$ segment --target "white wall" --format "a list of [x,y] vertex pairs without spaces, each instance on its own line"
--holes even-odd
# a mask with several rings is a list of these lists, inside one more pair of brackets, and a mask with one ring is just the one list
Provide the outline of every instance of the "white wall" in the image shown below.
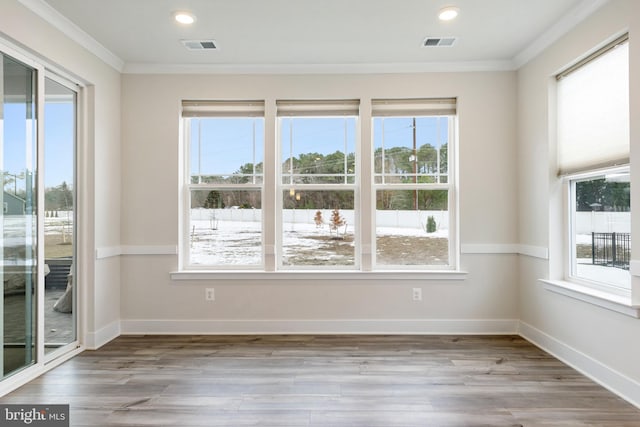
[[[561,69],[608,39],[629,29],[630,33],[631,84],[632,210],[639,201],[640,177],[635,172],[635,165],[639,164],[640,109],[638,104],[640,80],[640,3],[632,0],[613,0],[566,35],[535,59],[518,71],[518,195],[519,239],[521,244],[549,250],[549,259],[520,257],[520,315],[524,335],[543,345],[634,402],[640,405],[640,343],[637,338],[640,334],[640,320],[546,290],[538,279],[558,278],[562,268],[562,214],[558,180],[555,175],[555,143],[553,135],[553,75]],[[640,233],[639,221],[632,221],[632,234]],[[639,259],[638,249],[634,247],[632,258]]]
[[[515,72],[477,73],[380,75],[124,75],[122,95],[123,141],[123,192],[122,245],[151,253],[155,248],[174,247],[178,244],[179,107],[182,99],[265,99],[270,106],[277,99],[357,98],[365,105],[373,98],[458,97],[460,151],[460,232],[462,244],[513,245],[517,240],[515,163]],[[342,331],[357,331],[364,324],[370,325],[373,332],[394,329],[398,318],[422,331],[437,328],[444,332],[453,319],[465,319],[463,329],[471,333],[478,324],[483,332],[514,332],[513,328],[496,328],[496,321],[517,319],[517,254],[466,254],[462,256],[462,268],[470,273],[464,281],[422,280],[383,277],[354,280],[316,275],[311,278],[264,280],[222,280],[172,281],[168,275],[178,267],[177,255],[139,255],[123,256],[121,304],[124,331],[142,332],[146,330],[184,332],[217,332],[233,330],[239,323],[250,319],[257,330],[300,330],[311,323],[327,325],[327,331],[343,319],[359,320],[359,324],[341,323]],[[216,302],[204,302],[204,287],[216,287]],[[411,287],[423,287],[423,302],[411,301]]]
[[78,265],[85,320],[82,341],[90,346],[99,345],[112,337],[102,333],[118,321],[120,313],[120,259],[95,260],[96,247],[109,247],[119,245],[120,231],[120,73],[111,67],[27,9],[16,0],[3,0],[0,4],[0,27],[3,36],[24,47],[28,53],[69,74],[78,82],[86,85],[88,103],[85,107],[89,121],[81,138],[79,181],[81,222],[79,226],[80,245]]

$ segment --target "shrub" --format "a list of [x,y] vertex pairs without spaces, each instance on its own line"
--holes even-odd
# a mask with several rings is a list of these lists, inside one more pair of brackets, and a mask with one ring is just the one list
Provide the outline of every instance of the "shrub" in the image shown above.
[[427,219],[426,229],[427,233],[432,233],[436,231],[436,222],[433,216],[429,216]]

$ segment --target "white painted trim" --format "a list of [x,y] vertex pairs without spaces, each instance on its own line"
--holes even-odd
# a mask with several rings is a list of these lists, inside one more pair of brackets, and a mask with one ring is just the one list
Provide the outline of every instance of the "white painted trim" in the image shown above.
[[[516,244],[500,244],[482,243],[480,244],[461,244],[461,254],[518,254],[540,258],[544,259],[548,259],[548,248]],[[178,252],[177,245],[123,245],[121,246],[102,247],[96,249],[96,259],[101,259],[123,255],[176,255]],[[442,273],[449,276],[453,273],[462,273],[455,271],[427,271],[431,274]],[[178,273],[182,274],[184,272],[175,272],[178,278]],[[261,271],[249,273],[252,274],[260,273]],[[399,270],[400,273],[406,273],[406,271]],[[199,277],[203,272],[197,272]],[[425,272],[417,272],[421,275]]]
[[630,270],[629,270],[631,275],[634,276],[640,277],[640,260],[631,260],[630,263]]
[[584,0],[552,26],[513,58],[514,69],[519,69],[531,60],[537,56],[600,8],[609,2],[609,0]]
[[177,255],[177,245],[169,245],[147,246],[126,246],[121,246],[121,255]]
[[116,320],[105,326],[97,331],[93,332],[88,332],[85,337],[84,344],[85,342],[85,348],[90,350],[94,350],[99,348],[105,344],[121,335],[121,321]]
[[52,7],[43,0],[18,0],[21,4],[67,36],[76,43],[83,47],[110,66],[119,72],[122,72],[124,65],[124,61],[75,24]]
[[218,280],[228,281],[233,280],[258,280],[262,282],[273,280],[280,282],[293,281],[297,283],[303,280],[379,280],[398,281],[402,280],[437,281],[444,281],[465,280],[468,273],[463,271],[434,270],[430,271],[403,270],[385,271],[364,271],[352,270],[346,271],[326,270],[266,271],[258,270],[254,271],[242,270],[238,271],[228,270],[219,270],[215,271],[207,270],[194,270],[190,271],[175,271],[170,273],[171,280],[177,281]]
[[518,329],[518,320],[514,319],[426,319],[422,320],[388,319],[381,320],[365,319],[317,320],[159,320],[130,319],[121,321],[122,335],[153,334],[172,334],[176,335],[201,334],[219,335],[238,334],[396,334],[404,335],[409,334],[462,334],[466,335],[483,334],[499,335],[516,334]]
[[122,250],[120,246],[113,246],[109,247],[102,247],[96,248],[96,259],[103,259],[111,257],[120,256],[122,252]]
[[518,244],[490,244],[483,243],[479,244],[461,244],[461,254],[516,254],[543,259],[548,259],[548,248],[542,247]]
[[13,375],[1,381],[0,382],[0,397],[1,397],[34,380],[43,374],[49,371],[76,356],[85,350],[83,347],[79,347],[45,364],[37,364]]
[[548,260],[549,258],[549,249],[546,247],[533,246],[529,245],[525,245],[521,244],[519,247],[518,253],[521,255]]
[[[517,244],[498,244],[483,243],[479,244],[461,244],[461,254],[517,254],[544,259],[548,259],[548,248]],[[124,245],[120,246],[102,247],[96,249],[96,259],[102,259],[116,256],[127,255],[177,255],[178,250],[176,245]],[[456,274],[466,274],[465,272],[455,271],[442,271],[410,272],[416,274],[443,274],[449,279]],[[175,276],[174,280],[179,280],[186,273],[197,273],[196,276],[202,276],[202,273],[223,274],[226,272],[210,271],[193,271],[191,272],[172,272]],[[640,261],[632,261],[632,263],[637,263],[636,270],[640,275]],[[341,272],[337,274],[347,274],[351,275],[362,272],[357,271],[353,272]],[[407,271],[400,270],[394,273],[407,274]],[[247,273],[253,275],[264,272],[261,271]],[[370,273],[373,274],[381,274],[385,272]],[[326,274],[330,272],[322,271],[318,271]],[[284,274],[292,274],[288,272]]]
[[558,280],[544,280],[539,280],[544,284],[544,288],[552,292],[573,298],[603,308],[636,318],[640,318],[640,307],[632,306],[631,293],[621,292],[617,294],[603,290],[599,290],[592,287],[570,282]]
[[596,382],[640,409],[640,383],[617,371],[602,363],[590,356],[570,346],[534,327],[524,322],[520,321],[519,328],[519,335]]
[[464,254],[518,254],[520,245],[516,244],[461,244],[461,253]]
[[138,246],[124,245],[122,246],[101,247],[96,249],[96,259],[103,259],[111,257],[126,255],[177,255],[177,245],[150,245]]
[[188,64],[165,64],[131,63],[124,64],[123,74],[274,74],[347,74],[408,73],[443,72],[473,72],[496,71],[512,71],[516,68],[511,60],[500,60],[496,61],[475,61],[441,62],[393,63],[347,64]]

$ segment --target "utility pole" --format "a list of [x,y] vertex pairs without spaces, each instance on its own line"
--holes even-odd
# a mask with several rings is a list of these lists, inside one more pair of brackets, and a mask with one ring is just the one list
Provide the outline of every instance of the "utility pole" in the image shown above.
[[[416,119],[417,118],[413,117],[413,127],[412,125],[413,131],[413,180],[414,184],[417,184],[417,163],[418,159],[417,154],[417,148],[416,125]],[[417,187],[414,191],[413,209],[416,210],[418,209],[418,192]]]

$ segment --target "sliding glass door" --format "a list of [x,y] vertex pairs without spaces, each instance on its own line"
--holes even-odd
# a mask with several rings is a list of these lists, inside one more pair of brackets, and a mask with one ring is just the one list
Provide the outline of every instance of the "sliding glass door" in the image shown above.
[[3,346],[0,361],[2,378],[36,362],[36,329],[37,261],[37,247],[38,241],[37,224],[36,161],[37,151],[36,90],[36,69],[0,53],[1,62],[0,75],[2,80],[0,97],[2,101],[0,109],[1,130],[0,137],[0,167],[2,171],[3,189],[1,200],[3,208],[1,219],[2,243],[0,247],[3,257],[1,273],[4,291],[0,294],[2,315],[1,340]]
[[77,346],[75,250],[76,232],[75,166],[76,162],[77,96],[76,86],[47,71],[40,65],[21,61],[0,51],[0,169],[3,187],[0,203],[3,209],[0,215],[0,241],[2,291],[0,295],[0,380],[33,365],[44,363]]
[[43,164],[44,188],[44,248],[45,264],[44,322],[45,354],[50,355],[76,340],[75,302],[74,281],[77,277],[74,271],[75,263],[75,172],[76,102],[77,96],[74,86],[57,77],[45,77],[44,134],[44,160]]

